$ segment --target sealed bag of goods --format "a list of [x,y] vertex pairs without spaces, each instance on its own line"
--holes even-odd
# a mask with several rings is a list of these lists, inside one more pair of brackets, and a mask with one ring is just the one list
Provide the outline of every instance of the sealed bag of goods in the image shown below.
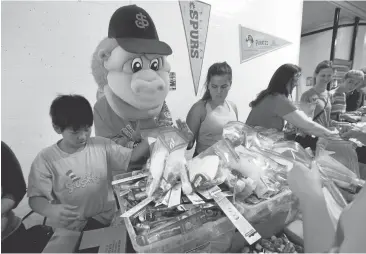
[[[159,134],[152,150],[149,166],[149,175],[147,187],[147,194],[149,198],[156,193],[160,195],[171,189],[180,178],[183,182],[182,185],[186,186],[191,184],[186,180],[188,179],[186,169],[185,151],[187,147],[188,143],[184,135],[181,134],[179,130],[175,129],[163,131]],[[188,186],[184,188],[188,192],[192,191]]]
[[333,152],[330,156],[341,163],[347,168],[356,174],[358,178],[360,175],[359,170],[358,157],[356,151],[357,146],[354,142],[340,139],[334,140],[319,138],[317,145],[316,153],[318,153],[322,150]]

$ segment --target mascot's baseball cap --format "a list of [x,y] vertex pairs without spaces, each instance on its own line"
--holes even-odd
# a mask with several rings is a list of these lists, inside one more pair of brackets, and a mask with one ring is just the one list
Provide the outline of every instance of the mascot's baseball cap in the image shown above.
[[154,22],[148,13],[143,9],[135,5],[130,5],[121,7],[115,11],[110,20],[108,35],[109,38],[115,38],[121,47],[128,52],[133,53],[140,53],[153,54],[168,55],[172,54],[172,50],[169,45],[164,42],[160,41],[157,32]]

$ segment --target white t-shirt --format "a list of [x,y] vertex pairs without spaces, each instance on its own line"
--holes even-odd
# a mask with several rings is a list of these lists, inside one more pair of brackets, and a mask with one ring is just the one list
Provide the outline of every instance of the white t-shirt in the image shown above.
[[92,137],[88,141],[84,149],[76,153],[70,154],[64,152],[55,144],[42,150],[37,156],[32,164],[28,184],[28,197],[34,197],[39,196],[46,197],[51,203],[73,205],[79,207],[75,211],[80,213],[82,218],[71,223],[64,228],[71,230],[81,231],[86,224],[88,218],[93,218],[106,225],[110,223],[116,208],[110,183],[112,179],[112,171],[126,171],[128,167],[132,150],[121,146],[108,139],[100,137]]

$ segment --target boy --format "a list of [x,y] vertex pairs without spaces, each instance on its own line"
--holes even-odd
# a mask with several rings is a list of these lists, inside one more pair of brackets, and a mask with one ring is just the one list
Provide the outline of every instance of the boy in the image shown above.
[[359,87],[363,85],[364,77],[364,75],[362,71],[356,70],[351,70],[346,73],[344,80],[335,91],[332,96],[332,102],[331,117],[332,119],[337,121],[341,121],[341,117],[343,117],[348,121],[355,122],[356,120],[344,114],[346,111],[346,93],[353,91]]
[[61,227],[71,230],[82,231],[87,223],[97,225],[101,227],[109,225],[115,211],[115,203],[110,185],[111,177],[111,170],[126,170],[130,162],[136,161],[149,154],[149,145],[147,141],[142,141],[141,145],[132,150],[121,146],[108,139],[100,137],[90,137],[93,120],[93,113],[90,104],[84,97],[77,95],[63,95],[56,98],[52,103],[50,110],[54,131],[62,135],[62,139],[55,144],[42,150],[37,156],[32,164],[29,178],[28,189],[29,205],[36,212],[50,219],[52,224],[56,222],[56,227]]

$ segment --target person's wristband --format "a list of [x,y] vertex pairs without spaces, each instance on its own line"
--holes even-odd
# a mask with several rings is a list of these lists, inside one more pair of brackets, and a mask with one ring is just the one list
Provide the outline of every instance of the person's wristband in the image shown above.
[[138,142],[134,142],[133,147],[134,148],[135,148],[140,144]]
[[134,147],[135,142],[133,141],[129,141],[127,144],[127,148],[133,149]]

